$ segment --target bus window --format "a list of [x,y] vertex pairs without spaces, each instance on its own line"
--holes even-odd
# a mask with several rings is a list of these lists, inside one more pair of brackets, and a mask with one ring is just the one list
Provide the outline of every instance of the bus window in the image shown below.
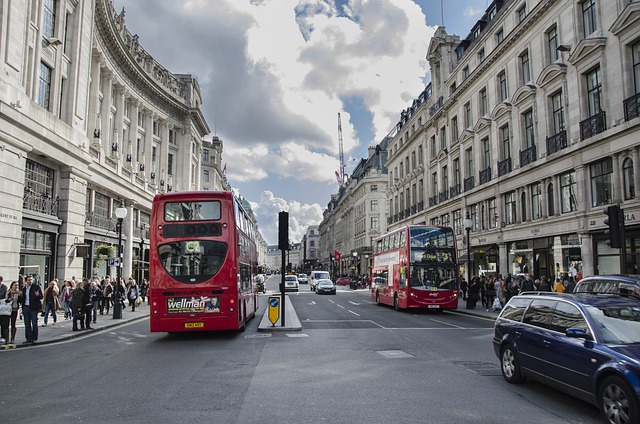
[[219,220],[221,217],[221,207],[219,201],[210,201],[200,202],[196,201],[190,202],[185,201],[183,202],[167,202],[164,206],[164,220],[168,222],[181,221],[214,220]]
[[161,263],[167,273],[178,281],[191,284],[203,282],[217,274],[225,260],[227,252],[227,244],[222,242],[201,240],[188,240],[172,242],[158,246],[158,255]]

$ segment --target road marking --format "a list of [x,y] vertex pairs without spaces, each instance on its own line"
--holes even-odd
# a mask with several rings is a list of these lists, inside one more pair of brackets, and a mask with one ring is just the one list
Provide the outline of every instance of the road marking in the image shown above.
[[335,304],[336,302],[330,299],[329,300],[330,302]]
[[310,305],[314,305],[317,303],[314,301],[309,302],[311,303],[307,303]]
[[430,320],[441,324],[442,324],[451,326],[455,328],[463,329],[466,327],[463,327],[452,324],[442,321],[436,319],[432,319]]
[[361,316],[357,313],[353,311],[349,310],[347,311],[357,316]]
[[361,303],[357,303],[352,301],[348,301],[349,303],[354,305],[359,306],[360,304]]
[[341,307],[339,308],[345,309],[345,307],[339,304],[336,304],[336,306]]

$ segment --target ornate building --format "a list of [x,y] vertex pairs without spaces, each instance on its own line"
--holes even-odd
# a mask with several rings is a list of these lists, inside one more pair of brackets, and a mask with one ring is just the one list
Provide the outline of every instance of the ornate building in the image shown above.
[[[462,264],[470,260],[472,274],[487,272],[509,274],[530,272],[536,276],[608,274],[624,271],[623,261],[629,273],[638,273],[640,233],[640,206],[637,189],[640,185],[640,119],[638,115],[640,84],[640,2],[627,0],[494,0],[465,39],[449,35],[440,27],[431,41],[427,54],[433,79],[416,101],[402,114],[389,146],[389,226],[393,229],[406,224],[428,223],[453,226],[459,236],[465,234],[464,217],[470,218],[471,258],[461,257]],[[624,211],[627,240],[627,260],[621,261],[621,250],[607,246],[603,211],[610,204],[620,204]],[[459,237],[459,252],[466,252],[465,237]]]
[[69,0],[40,2],[17,0],[0,9],[0,31],[0,48],[3,52],[0,79],[0,190],[3,200],[0,210],[0,274],[13,281],[20,274],[35,274],[40,280],[110,274],[115,274],[113,251],[118,239],[114,210],[123,203],[128,213],[123,223],[124,257],[123,275],[143,276],[145,271],[149,215],[155,193],[200,189],[201,185],[201,163],[204,136],[210,131],[201,109],[202,101],[199,84],[191,75],[172,74],[141,47],[139,37],[131,33],[125,23],[125,12],[116,13],[110,0],[80,1]]

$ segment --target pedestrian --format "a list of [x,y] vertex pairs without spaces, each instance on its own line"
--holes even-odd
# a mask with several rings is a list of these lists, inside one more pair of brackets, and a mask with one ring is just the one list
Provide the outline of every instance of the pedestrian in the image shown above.
[[42,308],[42,300],[44,296],[41,288],[34,280],[33,275],[26,276],[26,283],[22,291],[20,299],[25,327],[25,343],[30,343],[35,344],[38,340],[38,316]]
[[17,319],[19,311],[19,302],[21,293],[18,281],[13,281],[10,286],[9,291],[7,295],[11,300],[12,308],[10,319],[11,331],[11,339],[10,343],[13,344],[15,343],[15,336],[17,332]]
[[542,276],[540,280],[539,286],[539,291],[549,292],[551,289],[548,280],[546,276]]
[[45,290],[44,295],[44,320],[43,327],[47,327],[49,312],[51,312],[53,319],[53,324],[57,323],[57,315],[56,311],[58,307],[58,296],[59,292],[56,280],[52,280],[49,284]]
[[475,276],[471,278],[469,285],[467,301],[466,305],[466,309],[475,309],[477,301],[480,299],[480,280]]
[[522,291],[526,292],[529,291],[535,291],[536,289],[532,280],[531,279],[531,275],[527,273],[524,280],[522,281],[521,285]]
[[489,308],[493,308],[493,304],[496,297],[496,292],[494,283],[491,278],[486,281],[485,286],[485,291],[486,303],[487,311],[489,311]]
[[[72,293],[71,300],[71,307],[73,314],[73,331],[77,331],[84,330],[85,328],[83,312],[84,285],[82,282],[78,282],[75,286],[75,288]],[[80,322],[81,328],[78,328],[78,321]]]
[[0,276],[0,344],[9,344],[9,326],[12,309],[11,304],[11,300],[8,295],[9,291],[8,287],[4,283],[3,276]]
[[499,285],[497,290],[496,291],[497,298],[499,299],[502,308],[506,305],[507,297],[506,283],[503,279],[499,280]]
[[567,285],[566,285],[564,293],[573,293],[575,289],[576,283],[576,282],[573,276],[569,276]]
[[116,298],[120,303],[121,310],[124,310],[126,306],[124,301],[126,296],[126,287],[125,283],[124,278],[120,278],[116,293]]
[[84,291],[82,300],[83,308],[83,312],[85,327],[88,330],[94,329],[91,326],[93,305],[92,301],[93,295],[93,290],[91,284],[87,278],[83,278],[82,283],[83,281]]
[[106,309],[106,313],[108,316],[110,308],[112,299],[112,297],[113,287],[110,281],[110,277],[106,276],[104,279],[104,283],[103,298],[102,304]]
[[462,293],[462,297],[463,301],[466,301],[467,299],[468,284],[464,277],[463,277],[460,284],[460,289]]
[[94,324],[97,322],[97,316],[100,306],[102,299],[102,291],[98,284],[100,282],[96,279],[91,280],[91,288],[92,316],[92,320]]
[[554,293],[555,292],[562,293],[565,291],[565,287],[561,279],[559,278],[557,278],[553,288]]
[[135,310],[136,304],[140,295],[139,293],[139,289],[135,280],[131,277],[130,276],[127,291],[127,298],[129,301],[129,306],[131,307],[131,311],[134,312]]

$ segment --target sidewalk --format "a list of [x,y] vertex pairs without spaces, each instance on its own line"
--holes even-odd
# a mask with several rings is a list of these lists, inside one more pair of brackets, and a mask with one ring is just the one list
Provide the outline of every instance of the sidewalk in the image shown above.
[[482,302],[479,300],[477,301],[475,309],[466,309],[466,300],[462,300],[462,297],[459,297],[459,302],[457,310],[451,310],[453,312],[487,318],[495,320],[499,316],[499,311],[497,312],[492,311],[491,308],[486,308],[482,307]]
[[[149,314],[149,305],[145,303],[137,307],[133,313],[129,307],[124,308],[122,312],[122,319],[113,319],[113,309],[110,309],[109,315],[97,315],[97,322],[91,324],[93,330],[76,331],[72,331],[73,325],[73,319],[64,319],[64,311],[57,311],[57,321],[54,325],[50,314],[48,318],[48,325],[43,327],[45,317],[39,316],[38,321],[38,341],[37,345],[48,344],[86,335],[98,331],[107,329],[128,322],[147,317]],[[16,324],[17,329],[15,345],[1,345],[0,349],[7,349],[20,348],[32,346],[31,344],[25,344],[25,334],[24,321],[19,318]]]

